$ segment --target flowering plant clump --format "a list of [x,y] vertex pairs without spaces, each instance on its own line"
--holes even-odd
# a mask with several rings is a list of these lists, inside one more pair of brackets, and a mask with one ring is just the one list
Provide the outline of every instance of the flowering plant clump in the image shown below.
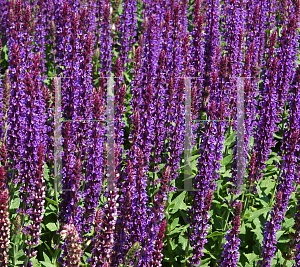
[[258,266],[291,267],[300,265],[300,55],[299,51],[300,0],[255,0],[251,1],[213,0],[89,0],[35,0],[0,0],[0,266],[91,266],[95,267],[210,266]]

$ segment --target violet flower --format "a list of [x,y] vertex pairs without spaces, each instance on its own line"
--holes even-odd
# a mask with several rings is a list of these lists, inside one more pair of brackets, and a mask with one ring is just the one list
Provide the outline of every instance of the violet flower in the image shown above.
[[280,60],[279,65],[278,76],[280,77],[277,81],[277,90],[278,98],[280,109],[280,113],[283,113],[283,109],[288,96],[288,94],[290,87],[290,83],[291,83],[295,73],[297,57],[298,49],[298,44],[299,34],[297,29],[299,28],[299,13],[297,13],[293,5],[291,0],[287,0],[286,4],[289,8],[287,13],[287,17],[283,23],[283,28],[281,34],[278,39],[279,47],[277,53]]
[[238,237],[240,224],[240,216],[242,209],[242,202],[239,202],[235,204],[234,215],[234,217],[231,224],[232,228],[228,230],[227,234],[226,234],[225,238],[227,242],[226,244],[223,244],[224,250],[222,254],[222,258],[220,266],[237,266],[237,264],[239,256],[239,250],[240,240]]
[[91,224],[94,220],[95,216],[95,211],[99,203],[101,188],[103,182],[104,166],[105,165],[104,158],[104,143],[105,135],[106,131],[104,122],[105,120],[104,114],[105,104],[102,97],[104,89],[100,84],[98,90],[93,89],[93,117],[96,121],[92,122],[92,135],[91,133],[92,143],[88,149],[88,153],[86,179],[86,189],[84,195],[84,209],[83,214],[84,218],[83,223],[83,229],[85,232],[89,232]]
[[[45,158],[45,162],[49,162],[53,159],[54,143],[54,106],[55,104],[53,100],[52,93],[49,88],[45,85],[43,85],[42,89],[43,97],[45,104],[45,118],[46,122],[45,123],[44,146]],[[52,87],[55,88],[54,83],[54,79],[52,79]]]
[[5,33],[7,26],[8,17],[9,11],[9,5],[7,0],[0,0],[0,11],[1,15],[0,22],[0,33],[2,40],[3,42],[5,38]]
[[97,221],[96,230],[96,234],[93,241],[96,246],[94,246],[93,251],[91,262],[91,266],[103,266],[104,263],[106,263],[110,266],[112,262],[113,249],[115,228],[118,204],[116,203],[118,196],[116,192],[110,191],[111,192],[106,192],[105,196],[108,198],[100,214],[99,210],[96,217]]
[[140,133],[141,126],[140,111],[141,104],[143,100],[141,96],[140,89],[141,79],[142,75],[141,70],[142,58],[141,60],[142,53],[142,49],[140,45],[136,50],[133,65],[134,63],[134,73],[132,83],[132,93],[133,97],[131,101],[131,106],[133,110],[133,115],[131,115],[131,127],[129,137],[130,142],[133,144],[127,156],[126,161],[127,165],[124,172],[123,179],[118,182],[118,186],[121,192],[120,197],[118,200],[119,206],[119,211],[116,226],[115,244],[114,248],[115,252],[115,257],[113,262],[113,266],[116,266],[120,263],[124,263],[124,256],[125,254],[133,243],[130,243],[131,230],[134,222],[131,215],[133,207],[133,194],[132,190],[135,188],[136,180],[135,167],[137,163],[134,157],[134,150],[137,146],[138,137]]
[[153,212],[154,212],[152,228],[151,231],[152,235],[155,235],[155,243],[152,258],[153,256],[153,262],[154,266],[161,266],[162,254],[164,232],[166,225],[166,220],[163,220],[164,215],[168,196],[169,192],[169,187],[168,185],[170,181],[170,170],[171,170],[170,166],[167,166],[163,174],[163,176],[160,180],[161,185],[157,194],[155,195]]
[[251,153],[255,150],[256,157],[255,166],[255,171],[254,169],[255,176],[249,176],[249,181],[253,182],[255,179],[258,180],[263,176],[260,170],[263,170],[265,166],[265,163],[271,150],[271,147],[275,144],[273,138],[273,133],[279,129],[275,123],[278,122],[278,117],[279,117],[277,113],[279,109],[278,102],[278,96],[275,90],[272,89],[276,86],[278,72],[279,58],[274,55],[275,51],[275,46],[277,34],[275,30],[271,37],[269,46],[268,55],[268,65],[266,69],[266,73],[264,75],[264,83],[263,96],[259,103],[261,109],[259,112],[259,119],[257,125],[257,130],[254,137],[254,146]]
[[31,186],[30,194],[28,198],[31,204],[30,209],[26,210],[29,217],[32,222],[27,225],[23,230],[24,234],[29,236],[29,240],[25,240],[24,254],[30,258],[35,256],[38,252],[32,247],[39,244],[39,238],[41,231],[41,223],[43,220],[44,215],[45,191],[44,180],[43,176],[44,164],[44,154],[43,145],[41,142],[38,149],[38,164],[36,170],[34,182]]
[[[226,123],[224,119],[229,114],[225,104],[227,103],[226,95],[219,80],[219,75],[222,75],[221,62],[222,64],[220,45],[218,26],[219,16],[219,2],[209,3],[211,11],[206,19],[208,22],[206,30],[206,34],[205,61],[204,84],[206,88],[204,97],[210,98],[207,105],[207,117],[209,121],[204,123],[204,127],[199,150],[200,157],[198,159],[198,173],[194,179],[193,186],[196,191],[191,192],[192,198],[192,207],[188,210],[191,232],[190,239],[193,250],[193,256],[189,258],[189,266],[193,266],[199,264],[203,255],[202,251],[207,240],[205,238],[207,232],[209,216],[208,211],[210,208],[213,193],[216,188],[214,180],[218,179],[220,174],[217,171],[221,168],[220,161],[222,158],[222,154],[224,138],[224,134]],[[215,120],[221,120],[217,122],[211,122]]]
[[191,72],[191,76],[194,77],[191,90],[192,103],[191,108],[193,123],[192,123],[193,145],[194,147],[197,136],[197,130],[200,122],[196,121],[201,119],[201,115],[203,111],[202,98],[202,91],[204,68],[204,57],[203,59],[204,51],[204,36],[203,27],[204,29],[203,15],[200,11],[201,5],[201,0],[196,0],[194,5],[193,14],[194,14],[193,23],[192,37],[191,48],[192,50],[191,55],[193,55],[191,58],[192,62],[191,63],[192,70]]
[[101,15],[103,19],[99,21],[100,25],[100,38],[99,43],[101,44],[100,47],[100,54],[99,61],[101,66],[99,71],[103,72],[104,76],[107,77],[110,75],[111,68],[112,48],[111,31],[110,10],[111,6],[110,1],[107,0],[103,2],[103,7],[101,10]]
[[209,228],[208,222],[210,217],[208,211],[210,210],[212,199],[213,191],[209,189],[209,185],[203,178],[203,181],[197,183],[197,187],[198,191],[193,192],[192,197],[193,197],[192,208],[188,211],[189,217],[190,227],[192,230],[190,238],[190,242],[193,249],[193,256],[189,258],[188,266],[192,266],[199,265],[201,258],[204,254],[202,251],[207,241],[205,238],[207,234],[206,230]]
[[19,175],[22,170],[22,156],[24,153],[24,144],[23,140],[24,134],[24,129],[22,129],[22,125],[26,124],[22,115],[27,113],[26,112],[25,102],[18,100],[23,98],[24,90],[24,86],[23,77],[25,69],[24,63],[25,61],[25,49],[23,39],[17,32],[24,32],[21,23],[21,4],[19,0],[17,0],[14,7],[12,4],[13,0],[9,4],[9,18],[7,24],[7,36],[8,40],[7,44],[9,49],[9,86],[11,91],[10,94],[10,102],[7,123],[9,126],[7,132],[7,146],[9,153],[9,158],[12,162],[9,164],[12,171],[8,173],[10,182],[18,183],[20,179]]
[[125,0],[122,3],[123,11],[120,17],[120,24],[118,28],[118,30],[120,33],[119,37],[120,43],[120,54],[122,61],[123,65],[123,69],[121,70],[125,70],[126,65],[131,63],[131,59],[128,58],[129,54],[129,52],[132,48],[135,42],[136,33],[137,25],[137,20],[136,16],[137,10],[137,4],[135,1]]

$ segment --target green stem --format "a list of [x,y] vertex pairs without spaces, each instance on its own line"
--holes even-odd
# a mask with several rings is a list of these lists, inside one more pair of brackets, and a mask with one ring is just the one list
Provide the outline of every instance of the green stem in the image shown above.
[[16,244],[16,240],[17,234],[16,232],[14,238],[13,253],[13,260],[14,266],[18,266],[16,264],[17,257],[16,259],[16,252],[18,249],[18,244]]
[[287,262],[287,260],[286,258],[282,266],[285,267]]
[[[185,249],[185,258],[187,259],[189,247],[190,245],[190,238],[189,238],[188,238],[187,243],[187,245]],[[191,237],[190,236],[191,234],[191,230],[189,227],[188,232],[188,237]],[[186,265],[187,261],[186,260],[183,266],[186,267]]]
[[170,238],[168,234],[169,233],[168,224],[168,216],[169,218],[168,213],[166,210],[166,219],[167,225],[166,230],[167,244],[167,249],[170,256],[172,252],[171,250],[170,243]]

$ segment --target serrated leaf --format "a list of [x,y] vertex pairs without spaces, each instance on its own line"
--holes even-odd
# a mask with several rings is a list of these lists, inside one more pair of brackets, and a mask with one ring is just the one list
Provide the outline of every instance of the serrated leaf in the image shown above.
[[241,223],[243,224],[240,226],[240,235],[245,234],[246,234],[246,230],[245,223]]
[[36,260],[36,255],[35,257],[30,259],[30,260],[33,264],[33,267],[40,267],[41,265],[38,260],[37,258]]
[[276,165],[268,165],[265,170],[266,171],[272,170],[277,167],[276,166]]
[[244,254],[247,258],[247,259],[250,264],[259,256],[254,253],[244,253]]
[[186,238],[182,235],[180,235],[178,240],[179,244],[181,244],[184,251],[186,248],[188,243],[188,239]]
[[167,234],[168,235],[172,235],[178,233],[185,232],[186,230],[189,226],[190,225],[183,225],[185,226],[178,227],[176,228],[172,231]]
[[24,251],[22,249],[18,251],[15,256],[17,259],[23,256],[24,255]]
[[53,232],[57,230],[58,229],[55,223],[51,222],[49,223],[47,223],[46,226],[49,230]]
[[179,221],[179,217],[178,217],[176,218],[175,218],[171,224],[171,229],[172,231],[175,227],[176,229],[176,225],[177,226]]
[[20,198],[14,198],[11,204],[10,209],[15,209],[19,208],[20,204]]
[[[50,258],[48,256],[44,251],[43,253],[43,257],[46,263],[47,262],[51,262]],[[42,260],[41,263],[43,262]]]
[[233,159],[233,155],[228,155],[224,158],[223,158],[221,163],[223,166],[227,166],[232,160]]
[[199,267],[200,266],[207,267],[211,266],[208,264],[210,264],[210,260],[212,259],[209,258],[201,260]]
[[43,261],[41,261],[42,265],[46,267],[56,267],[56,266],[50,263]]
[[262,230],[260,228],[256,228],[256,229],[251,230],[251,232],[254,232],[259,243],[263,243],[262,242],[264,238],[262,234]]
[[184,191],[178,195],[172,202],[171,205],[174,204],[175,204],[171,211],[170,210],[170,214],[172,214],[176,213],[179,209],[185,197],[186,193],[186,191]]
[[294,218],[285,218],[284,223],[283,221],[282,229],[285,230],[285,231],[290,229],[295,223],[295,222]]
[[271,211],[271,207],[266,207],[264,208],[263,208],[254,212],[250,213],[250,216],[248,220],[251,221],[252,221],[257,218],[261,215],[266,214]]

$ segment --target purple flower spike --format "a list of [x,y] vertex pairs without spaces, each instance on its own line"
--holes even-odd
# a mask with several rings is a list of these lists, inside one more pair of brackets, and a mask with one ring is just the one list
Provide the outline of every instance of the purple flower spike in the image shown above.
[[277,194],[276,198],[276,202],[271,212],[271,217],[270,221],[267,221],[264,232],[263,249],[261,256],[262,260],[259,260],[258,265],[264,267],[271,267],[271,259],[274,257],[276,249],[276,233],[281,227],[281,223],[283,219],[284,215],[283,214],[283,206],[285,202],[283,202],[283,195],[282,191],[278,191]]
[[65,247],[64,245],[62,259],[63,257],[63,266],[72,267],[79,267],[83,253],[81,246],[82,241],[75,226],[72,224],[67,224],[63,226],[63,230],[60,233],[62,240],[66,240]]
[[228,230],[227,234],[226,234],[225,238],[227,242],[226,244],[223,244],[224,250],[222,254],[222,260],[220,266],[224,267],[227,266],[233,266],[233,267],[237,266],[237,264],[239,256],[239,250],[240,240],[238,237],[240,224],[240,216],[242,209],[242,202],[237,202],[239,203],[235,203],[234,216],[234,217],[231,224],[232,228]]

